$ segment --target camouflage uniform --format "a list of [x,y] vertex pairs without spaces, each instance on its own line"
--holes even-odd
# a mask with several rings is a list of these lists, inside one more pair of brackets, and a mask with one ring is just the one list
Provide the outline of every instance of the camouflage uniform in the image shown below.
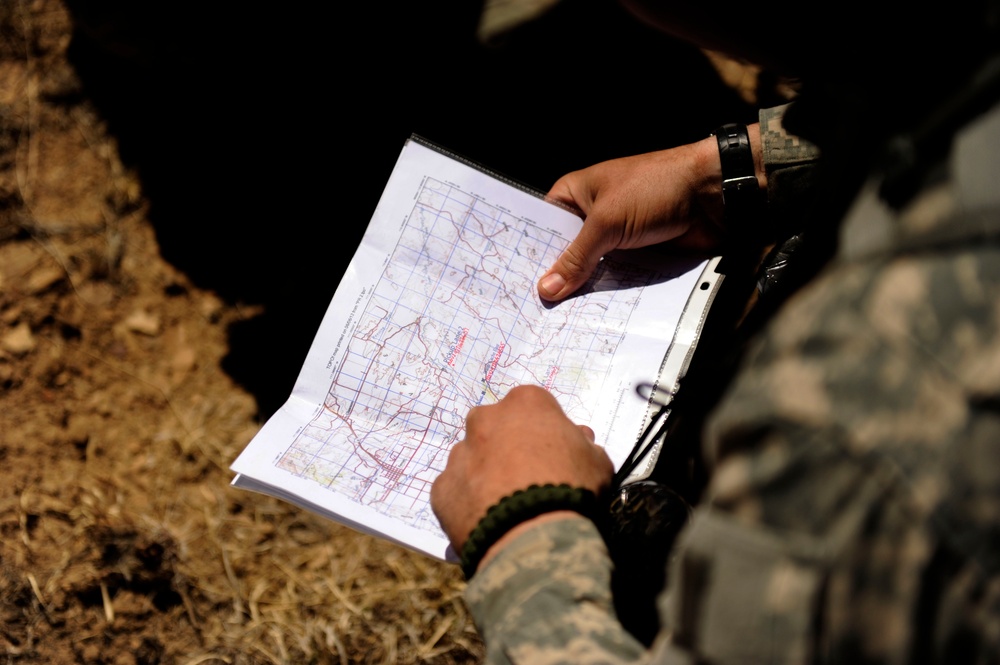
[[[948,175],[895,213],[879,201],[874,180],[864,187],[843,223],[839,254],[819,275],[787,301],[758,340],[708,425],[704,445],[712,472],[709,487],[670,564],[670,587],[660,596],[661,634],[648,652],[615,619],[609,585],[611,565],[597,528],[582,518],[546,523],[516,539],[471,580],[465,597],[485,638],[490,663],[689,663],[830,662],[843,663],[1000,663],[1000,245],[1000,106],[961,130],[948,161]],[[784,136],[776,117],[766,116],[762,125],[766,160],[797,168],[810,148]]]

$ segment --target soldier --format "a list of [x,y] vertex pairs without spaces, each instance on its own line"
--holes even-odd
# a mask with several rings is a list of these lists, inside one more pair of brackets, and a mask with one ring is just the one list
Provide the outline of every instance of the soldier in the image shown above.
[[[809,250],[795,258],[794,290],[761,327],[702,433],[701,450],[709,471],[707,486],[669,559],[669,583],[659,597],[660,631],[649,647],[620,624],[611,591],[612,560],[593,518],[612,481],[613,467],[587,426],[569,422],[552,396],[536,386],[514,389],[500,403],[470,411],[465,441],[457,445],[432,491],[432,505],[471,578],[465,595],[494,663],[696,663],[818,662],[841,663],[1000,663],[1000,114],[1000,3],[963,1],[925,14],[908,7],[877,16],[854,3],[839,4],[820,29],[801,3],[721,8],[711,17],[653,2],[630,2],[637,13],[666,30],[802,78],[801,94],[789,107],[762,111],[760,125],[730,128],[738,152],[750,151],[756,192],[766,192],[768,211],[761,215],[754,197],[733,189],[746,172],[720,152],[721,138],[592,166],[559,179],[550,193],[587,213],[582,234],[537,285],[541,296],[555,301],[571,294],[606,251],[667,241],[698,250],[727,249],[726,240],[756,237],[764,244],[803,230]],[[817,152],[823,155],[809,178],[800,177]],[[938,48],[948,39],[962,48]]]

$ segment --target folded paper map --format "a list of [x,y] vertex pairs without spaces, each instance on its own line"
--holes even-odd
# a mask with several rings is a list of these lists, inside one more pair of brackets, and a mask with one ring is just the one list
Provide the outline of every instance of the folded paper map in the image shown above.
[[338,286],[289,397],[232,464],[235,486],[274,495],[363,531],[446,561],[455,558],[429,504],[430,487],[445,465],[450,448],[463,438],[465,417],[472,407],[497,402],[516,384],[537,384],[552,392],[573,421],[591,426],[617,466],[626,458],[655,409],[636,387],[654,384],[668,395],[684,370],[719,278],[711,261],[667,260],[653,251],[623,252],[604,257],[591,281],[575,295],[557,305],[540,300],[535,285],[583,225],[581,217],[528,189],[414,137],[406,142],[358,250]]

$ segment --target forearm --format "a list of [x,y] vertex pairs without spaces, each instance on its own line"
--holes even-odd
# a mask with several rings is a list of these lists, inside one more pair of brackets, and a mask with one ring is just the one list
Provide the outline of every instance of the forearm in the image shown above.
[[648,656],[642,645],[623,628],[614,612],[611,591],[611,562],[601,537],[593,523],[579,516],[572,515],[534,525],[514,537],[481,566],[466,589],[466,600],[487,644],[487,662],[491,664],[514,663],[643,663]]

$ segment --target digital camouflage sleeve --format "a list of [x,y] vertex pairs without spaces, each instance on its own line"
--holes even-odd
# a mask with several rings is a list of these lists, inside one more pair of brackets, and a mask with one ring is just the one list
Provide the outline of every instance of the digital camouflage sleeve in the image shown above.
[[[470,581],[466,598],[486,641],[489,663],[912,663],[1000,663],[1000,189],[994,180],[1000,168],[1000,108],[964,129],[947,164],[947,176],[896,214],[880,204],[872,183],[860,196],[846,219],[840,255],[815,279],[789,300],[769,325],[709,423],[704,446],[712,471],[709,489],[678,546],[660,606],[663,629],[651,651],[645,652],[620,626],[613,613],[608,581],[611,565],[597,530],[583,518],[552,522],[526,533],[492,560]],[[796,163],[792,143],[781,154]]]

